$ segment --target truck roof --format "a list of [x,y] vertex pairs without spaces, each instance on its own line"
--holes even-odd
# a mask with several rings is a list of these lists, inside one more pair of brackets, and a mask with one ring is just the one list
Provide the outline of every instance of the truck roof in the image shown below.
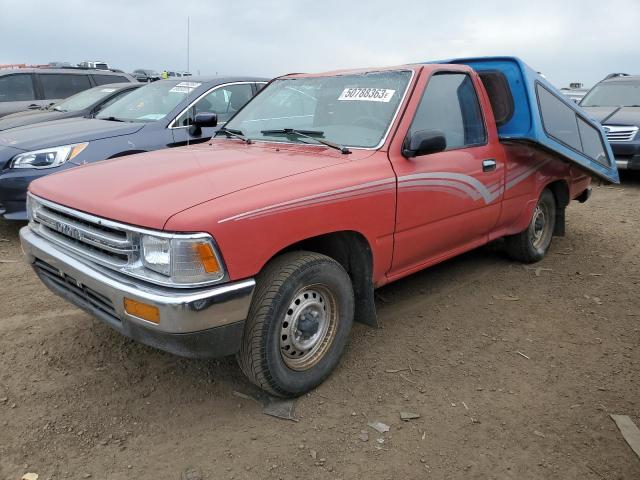
[[[307,78],[331,76],[364,74],[374,72],[406,70],[416,71],[422,69],[432,70],[438,68],[438,65],[432,64],[399,64],[401,65],[382,67],[368,67],[352,69],[344,69],[313,73],[291,73],[284,75],[278,78]],[[471,71],[472,69],[465,65],[447,65],[451,69],[465,71]]]

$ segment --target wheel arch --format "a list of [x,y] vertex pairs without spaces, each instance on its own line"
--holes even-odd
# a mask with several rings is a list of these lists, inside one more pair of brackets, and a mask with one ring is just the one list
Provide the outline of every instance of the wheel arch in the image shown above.
[[325,255],[337,261],[348,273],[354,289],[355,305],[354,320],[371,326],[377,326],[377,318],[374,297],[373,266],[373,253],[369,241],[362,233],[350,230],[346,230],[322,234],[304,239],[291,244],[283,248],[270,257],[267,263],[286,252],[297,251],[309,251]]
[[556,203],[556,215],[553,235],[557,236],[564,236],[566,228],[565,215],[565,211],[570,202],[570,191],[568,182],[565,180],[556,180],[546,185],[545,188],[551,191],[554,196]]

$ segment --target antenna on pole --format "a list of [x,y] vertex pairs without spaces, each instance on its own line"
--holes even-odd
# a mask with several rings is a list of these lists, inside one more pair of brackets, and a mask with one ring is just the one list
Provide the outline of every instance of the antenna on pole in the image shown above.
[[[187,20],[187,72],[190,72],[190,68],[189,61],[190,54],[189,50],[190,44],[190,18],[188,15]],[[186,143],[187,147],[189,146],[190,134],[188,129],[187,132],[187,141]],[[187,100],[190,92],[187,86]]]
[[190,72],[190,22],[190,18],[188,15],[187,20],[187,72]]

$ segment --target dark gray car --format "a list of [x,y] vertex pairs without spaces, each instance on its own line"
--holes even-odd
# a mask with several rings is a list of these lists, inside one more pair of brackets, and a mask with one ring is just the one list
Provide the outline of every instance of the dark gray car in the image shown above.
[[81,92],[49,106],[10,114],[0,118],[0,131],[7,129],[67,118],[84,117],[94,116],[109,105],[133,90],[143,86],[139,83],[114,83],[92,88]]
[[162,75],[154,70],[146,69],[138,69],[133,71],[131,75],[135,78],[140,82],[147,83],[160,80]]
[[82,91],[97,86],[106,84],[136,81],[131,75],[121,72],[75,68],[22,68],[18,69],[0,70],[0,117],[12,113],[25,110],[44,107]]
[[602,124],[613,151],[618,169],[640,170],[640,98],[640,76],[632,76],[624,74],[613,74],[597,84],[588,92],[579,105],[585,110],[596,120]]
[[[249,101],[268,80],[263,78],[218,76],[214,77],[197,77],[162,80],[144,85],[104,109],[94,118],[76,118],[59,120],[6,130],[0,133],[0,215],[9,220],[26,220],[26,192],[30,182],[40,177],[83,164],[137,153],[207,141],[225,122]],[[217,114],[218,126],[194,128],[193,121],[196,114]]]

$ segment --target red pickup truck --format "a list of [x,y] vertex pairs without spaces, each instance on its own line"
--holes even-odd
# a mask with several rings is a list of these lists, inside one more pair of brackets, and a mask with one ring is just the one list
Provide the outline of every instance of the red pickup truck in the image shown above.
[[[20,231],[23,247],[38,276],[52,290],[134,340],[183,356],[211,357],[235,354],[243,371],[252,382],[274,395],[297,396],[319,385],[338,364],[354,320],[376,325],[374,289],[503,236],[508,254],[518,261],[535,262],[545,255],[554,234],[564,234],[564,211],[570,200],[589,198],[591,174],[616,182],[617,172],[600,127],[517,59],[502,58],[311,74],[288,75],[272,81],[207,143],[106,161],[53,175],[31,183],[28,205],[30,223]],[[210,115],[196,115],[193,131],[217,121]]]

